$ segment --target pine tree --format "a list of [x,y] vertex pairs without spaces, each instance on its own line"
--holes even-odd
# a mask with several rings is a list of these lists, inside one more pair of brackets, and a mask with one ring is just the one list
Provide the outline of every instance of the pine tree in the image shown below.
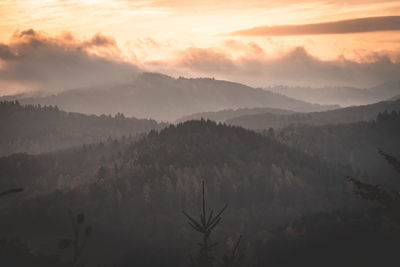
[[[215,258],[212,254],[212,250],[218,245],[218,242],[212,243],[210,241],[210,237],[213,230],[220,222],[222,218],[222,215],[228,207],[227,203],[215,216],[213,208],[207,216],[205,196],[205,190],[204,181],[202,181],[202,211],[199,217],[200,221],[195,219],[190,215],[183,210],[183,214],[189,219],[188,224],[196,231],[202,234],[202,242],[198,244],[200,248],[198,256],[195,258],[191,257],[191,266],[202,267],[214,267]],[[239,254],[238,251],[241,239],[241,235],[233,248],[233,251],[230,256],[225,256],[223,259],[223,265],[227,267],[230,266],[236,266],[236,264],[240,262],[244,255]]]

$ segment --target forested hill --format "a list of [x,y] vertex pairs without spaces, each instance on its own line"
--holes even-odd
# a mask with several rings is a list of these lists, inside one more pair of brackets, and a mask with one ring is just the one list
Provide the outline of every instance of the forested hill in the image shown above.
[[165,126],[165,124],[159,124],[153,120],[131,118],[127,118],[122,114],[118,114],[114,116],[90,116],[78,113],[71,113],[59,110],[56,106],[21,105],[17,102],[0,102],[0,156],[18,152],[34,153],[34,154],[77,146],[88,143],[99,142],[109,137],[115,138],[119,138],[125,135],[134,135],[147,132],[152,129],[158,129]]
[[375,119],[377,114],[386,110],[389,112],[400,109],[400,100],[393,101],[385,101],[367,105],[357,106],[319,112],[287,114],[275,114],[267,113],[242,116],[226,120],[226,123],[239,126],[250,129],[255,129],[282,128],[292,124],[324,125],[351,123],[362,121],[371,121]]
[[399,111],[385,112],[379,113],[374,121],[345,124],[317,126],[307,125],[293,125],[282,129],[276,132],[276,139],[283,143],[312,155],[316,155],[329,162],[345,164],[349,164],[358,169],[368,172],[371,177],[376,177],[376,183],[383,184],[385,178],[393,178],[392,181],[399,181],[395,178],[397,174],[392,168],[387,168],[387,164],[377,152],[378,148],[400,158],[400,109]]
[[[230,238],[239,233],[244,233],[248,244],[246,266],[255,266],[262,254],[256,256],[257,250],[253,245],[256,240],[267,240],[269,231],[303,216],[321,211],[329,211],[353,206],[354,198],[345,181],[346,175],[353,175],[352,169],[338,165],[331,165],[292,149],[269,138],[242,128],[227,126],[208,121],[190,121],[176,126],[172,125],[160,131],[151,131],[144,139],[133,143],[126,140],[112,140],[75,150],[34,156],[18,154],[0,159],[0,187],[5,188],[22,187],[26,190],[17,198],[12,198],[12,204],[6,201],[0,206],[4,216],[0,223],[0,230],[11,234],[23,228],[27,236],[46,236],[48,240],[70,234],[67,209],[84,211],[96,232],[86,254],[87,260],[94,259],[103,264],[120,263],[124,261],[126,266],[133,262],[140,266],[162,266],[167,261],[169,266],[184,266],[190,251],[190,245],[198,237],[192,234],[180,211],[196,212],[199,202],[201,181],[205,180],[207,188],[207,200],[209,205],[217,208],[228,202],[229,207],[223,221],[224,228],[217,228],[219,232]],[[217,236],[215,241],[224,240],[221,236]],[[158,257],[151,256],[156,250]],[[123,259],[122,254],[130,255]]]

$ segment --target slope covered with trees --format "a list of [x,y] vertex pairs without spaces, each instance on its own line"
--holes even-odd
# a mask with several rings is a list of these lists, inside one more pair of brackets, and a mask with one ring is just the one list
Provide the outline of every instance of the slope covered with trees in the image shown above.
[[378,114],[374,121],[348,124],[318,126],[304,125],[290,126],[276,132],[276,139],[283,143],[300,150],[310,155],[318,155],[322,160],[340,164],[350,164],[354,168],[368,173],[371,179],[378,176],[380,180],[374,182],[383,184],[385,176],[388,180],[395,181],[396,173],[385,165],[385,163],[376,152],[379,148],[398,157],[399,157],[400,145],[400,113],[396,111],[389,112],[385,111]]
[[[292,149],[269,138],[242,128],[227,126],[208,121],[191,121],[176,126],[172,125],[159,132],[151,131],[148,136],[136,142],[132,139],[109,140],[99,144],[86,146],[76,150],[34,156],[22,154],[17,154],[0,159],[1,170],[0,181],[1,188],[23,187],[24,191],[0,204],[2,219],[0,223],[2,234],[25,233],[19,238],[33,240],[32,248],[38,243],[57,244],[58,237],[69,236],[69,222],[67,211],[84,212],[88,221],[94,230],[82,261],[92,264],[133,263],[143,266],[186,266],[195,236],[187,226],[181,209],[196,215],[201,199],[201,181],[204,180],[207,187],[207,201],[210,206],[221,207],[226,203],[230,204],[224,215],[222,226],[215,238],[229,243],[238,238],[237,234],[243,234],[246,251],[245,266],[257,266],[263,256],[257,254],[256,242],[268,239],[270,232],[280,226],[310,214],[344,208],[349,209],[360,206],[349,190],[344,177],[355,174],[349,167],[324,163],[318,159]],[[218,248],[217,253],[225,253]]]
[[25,105],[20,105],[19,102],[0,102],[0,156],[21,152],[34,153],[34,154],[72,147],[90,143],[99,142],[110,137],[115,138],[119,138],[125,135],[134,135],[148,132],[152,129],[158,129],[166,125],[160,124],[153,120],[130,118],[126,118],[123,114],[119,113],[113,117],[109,115],[95,116],[90,116],[78,113],[70,113],[62,111],[55,106]]
[[292,124],[324,125],[333,124],[338,124],[351,123],[363,121],[371,121],[375,119],[377,114],[386,110],[389,112],[400,109],[400,100],[394,101],[385,101],[373,104],[343,108],[319,112],[287,114],[273,114],[269,113],[249,115],[242,116],[226,120],[226,123],[256,130],[272,128],[282,128]]

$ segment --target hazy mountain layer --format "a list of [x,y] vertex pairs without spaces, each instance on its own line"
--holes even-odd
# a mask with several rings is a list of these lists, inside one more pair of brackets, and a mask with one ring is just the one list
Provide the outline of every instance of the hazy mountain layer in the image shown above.
[[311,103],[317,103],[323,105],[332,105],[337,104],[342,106],[363,105],[386,100],[391,98],[396,95],[400,94],[400,81],[398,82],[393,82],[387,83],[371,88],[366,89],[347,87],[328,87],[320,88],[298,87],[293,87],[279,86],[266,88],[268,90]]
[[251,129],[256,129],[281,128],[293,124],[325,125],[332,124],[352,123],[362,121],[369,121],[374,120],[379,112],[396,110],[400,110],[400,100],[395,101],[385,101],[373,104],[360,106],[356,106],[320,112],[302,113],[291,114],[287,115],[283,114],[274,114],[268,113],[251,115],[247,115],[226,120],[226,123],[240,126]]
[[264,90],[252,88],[242,84],[211,79],[187,79],[183,78],[175,79],[161,74],[145,73],[134,78],[132,83],[98,88],[77,89],[45,97],[20,99],[21,103],[51,105],[55,105],[64,110],[89,114],[115,114],[120,111],[126,115],[141,118],[149,118],[172,121],[189,114],[227,109],[262,107],[285,109],[302,112],[319,111],[334,108],[333,106],[314,105]]

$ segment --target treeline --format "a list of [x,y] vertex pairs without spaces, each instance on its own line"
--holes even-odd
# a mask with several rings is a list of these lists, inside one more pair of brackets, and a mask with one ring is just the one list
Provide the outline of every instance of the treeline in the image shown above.
[[393,110],[390,112],[389,113],[386,109],[384,112],[379,112],[379,114],[377,116],[376,122],[386,126],[387,127],[391,127],[399,129],[400,127],[400,109],[399,111]]
[[130,118],[126,118],[123,114],[119,113],[114,116],[109,115],[91,116],[78,113],[73,113],[61,111],[55,106],[27,105],[22,105],[17,101],[0,102],[0,156],[8,155],[14,153],[23,152],[35,154],[78,146],[85,144],[99,142],[109,137],[115,138],[119,138],[123,136],[135,135],[145,133],[153,129],[161,129],[166,124],[160,124],[153,120]]

